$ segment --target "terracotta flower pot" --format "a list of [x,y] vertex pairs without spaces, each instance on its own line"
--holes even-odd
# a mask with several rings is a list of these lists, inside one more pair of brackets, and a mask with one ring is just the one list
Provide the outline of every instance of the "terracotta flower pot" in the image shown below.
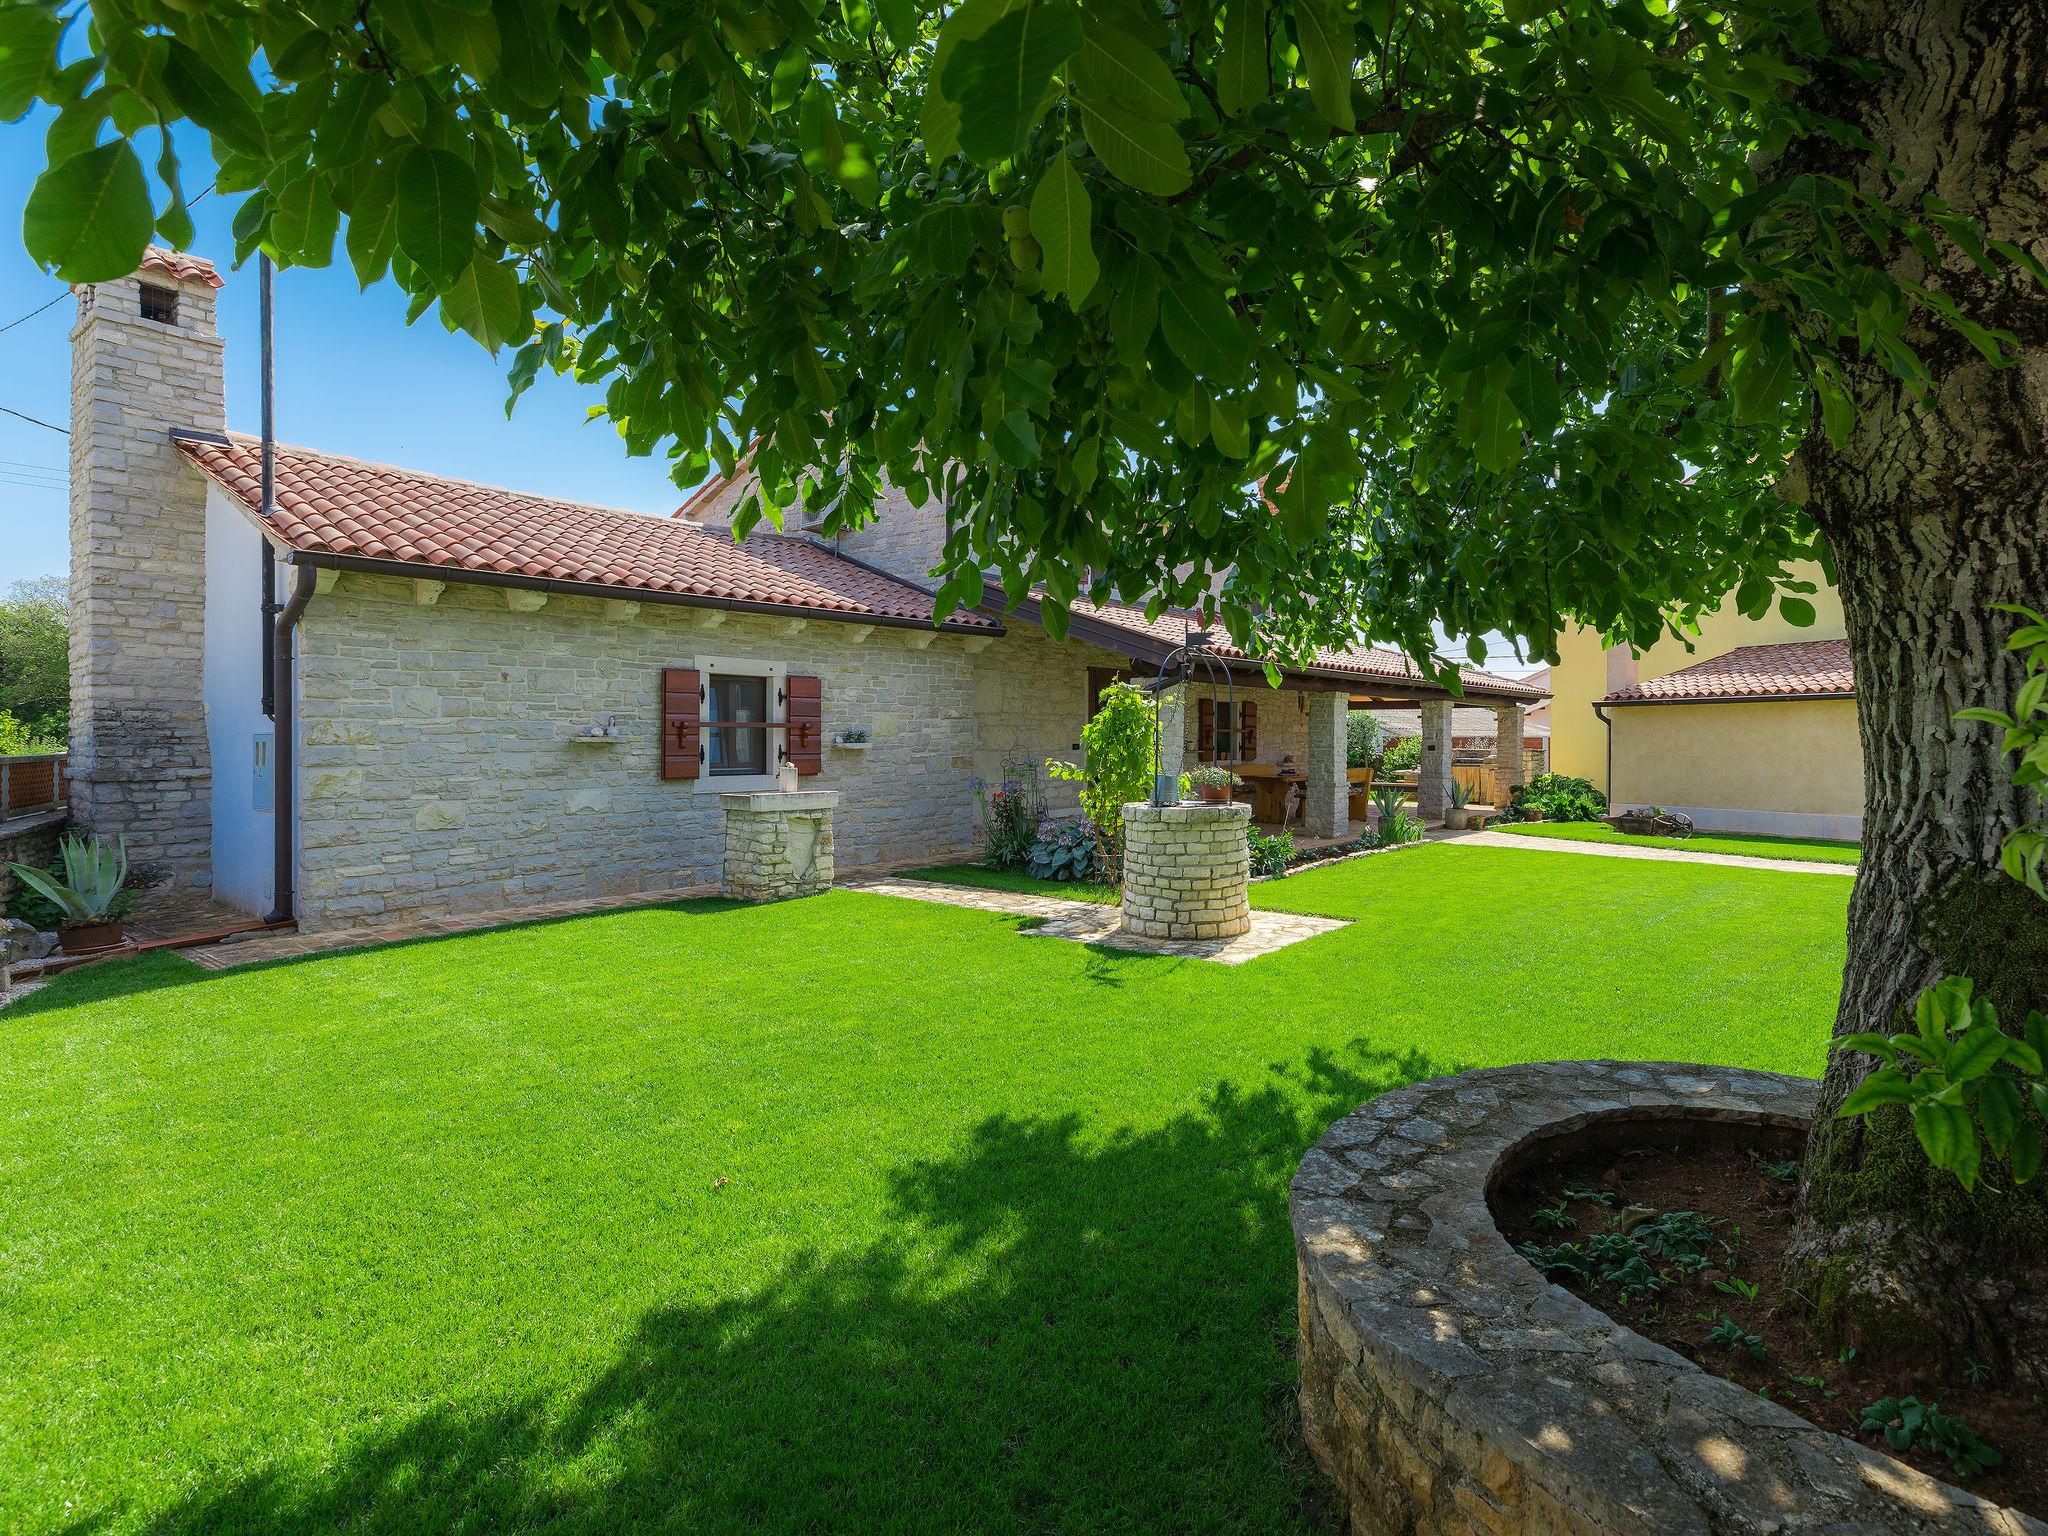
[[119,947],[126,940],[123,924],[117,920],[68,926],[60,930],[58,947],[62,953],[76,955]]
[[1230,796],[1230,786],[1217,784],[1204,784],[1200,786],[1201,799],[1204,803],[1213,804],[1227,803]]

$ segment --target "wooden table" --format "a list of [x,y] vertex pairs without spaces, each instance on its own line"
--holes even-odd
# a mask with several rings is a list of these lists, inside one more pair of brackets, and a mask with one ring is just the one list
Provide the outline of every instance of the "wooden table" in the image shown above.
[[1231,771],[1245,782],[1252,792],[1253,820],[1259,823],[1284,824],[1288,795],[1294,785],[1306,781],[1306,771],[1292,765],[1285,766],[1260,763],[1231,764]]

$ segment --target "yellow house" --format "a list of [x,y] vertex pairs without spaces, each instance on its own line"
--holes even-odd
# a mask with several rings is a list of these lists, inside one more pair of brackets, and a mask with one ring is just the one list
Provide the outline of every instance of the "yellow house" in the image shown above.
[[1552,771],[1584,777],[1605,789],[1616,809],[1654,805],[1689,814],[1700,829],[1853,840],[1860,836],[1864,797],[1855,697],[1840,599],[1810,563],[1792,574],[1815,583],[1816,624],[1794,627],[1775,611],[1763,620],[1746,619],[1730,605],[1703,618],[1690,646],[1668,635],[1644,653],[1604,645],[1599,633],[1576,627],[1558,637],[1559,661],[1550,671]]

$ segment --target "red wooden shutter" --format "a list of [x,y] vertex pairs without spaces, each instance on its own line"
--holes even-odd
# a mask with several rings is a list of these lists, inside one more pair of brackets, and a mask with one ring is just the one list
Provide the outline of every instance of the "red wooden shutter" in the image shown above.
[[822,690],[820,678],[812,676],[789,675],[786,680],[786,712],[789,759],[803,777],[817,774],[822,770]]
[[1197,750],[1198,761],[1205,762],[1212,761],[1215,756],[1215,714],[1213,698],[1198,699]]
[[700,709],[700,675],[695,668],[667,667],[662,670],[662,728],[661,777],[666,780],[696,780],[701,772],[701,754],[699,733]]
[[1246,700],[1239,703],[1237,707],[1240,727],[1238,761],[1249,762],[1257,761],[1256,731],[1257,723],[1257,706],[1255,701]]

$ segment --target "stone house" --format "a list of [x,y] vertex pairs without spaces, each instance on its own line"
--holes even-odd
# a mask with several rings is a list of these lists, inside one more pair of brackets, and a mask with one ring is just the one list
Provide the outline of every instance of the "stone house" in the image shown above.
[[[202,259],[153,250],[133,277],[81,288],[73,345],[73,814],[90,828],[125,834],[138,865],[254,914],[292,915],[309,931],[717,884],[723,848],[719,792],[769,786],[789,763],[805,789],[837,791],[836,862],[841,873],[961,857],[977,842],[976,780],[1079,753],[1080,730],[1110,678],[1151,675],[1194,622],[1111,605],[1078,607],[1064,643],[1043,632],[1032,597],[935,620],[926,577],[944,535],[943,513],[893,498],[872,525],[829,542],[805,527],[733,540],[728,514],[745,481],[709,486],[671,516],[593,507],[280,445],[267,508],[260,443],[225,431],[222,346],[214,326],[219,275]],[[1345,832],[1343,716],[1350,705],[1419,705],[1447,760],[1451,699],[1391,650],[1331,652],[1269,689],[1255,664],[1221,647],[1237,665],[1228,695],[1165,698],[1185,757],[1300,765],[1308,832]],[[1469,671],[1464,692],[1518,723],[1535,690]],[[1051,784],[1054,811],[1073,805],[1070,786]],[[1443,788],[1425,772],[1424,809]]]

